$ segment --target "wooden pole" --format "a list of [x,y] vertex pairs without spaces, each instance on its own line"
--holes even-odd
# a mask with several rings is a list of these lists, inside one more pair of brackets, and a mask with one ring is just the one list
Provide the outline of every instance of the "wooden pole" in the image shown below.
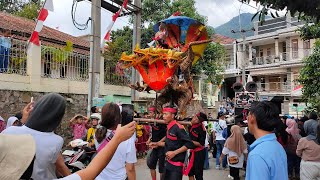
[[[134,118],[134,122],[135,120],[138,124],[139,122],[148,123],[153,123],[164,124],[168,124],[163,120],[152,119],[140,118]],[[179,123],[183,125],[191,125],[191,122],[181,121],[176,121]]]

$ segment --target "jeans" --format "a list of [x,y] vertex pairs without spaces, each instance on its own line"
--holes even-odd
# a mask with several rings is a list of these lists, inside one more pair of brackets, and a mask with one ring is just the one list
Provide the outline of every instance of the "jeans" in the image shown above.
[[7,70],[9,62],[10,50],[9,48],[6,48],[2,46],[0,46],[0,73],[8,71]]
[[205,151],[205,155],[204,168],[205,170],[209,169],[209,157],[207,156],[209,156],[208,152],[208,148],[206,146]]
[[[225,140],[216,140],[217,153],[216,156],[216,166],[220,166],[220,164],[219,160],[225,143]],[[227,157],[226,155],[222,161],[222,167],[225,168],[227,164]]]

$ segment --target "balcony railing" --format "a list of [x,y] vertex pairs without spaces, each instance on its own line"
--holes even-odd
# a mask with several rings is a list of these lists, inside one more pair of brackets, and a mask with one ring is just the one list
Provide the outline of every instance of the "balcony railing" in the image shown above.
[[274,55],[259,57],[257,57],[253,58],[249,65],[252,66],[268,65],[269,64],[282,63],[296,61],[302,61],[302,59],[310,55],[311,53],[311,49],[305,49],[303,50],[288,52],[279,53],[279,55],[278,57]]
[[291,92],[291,86],[289,85],[285,82],[271,82],[267,83],[257,83],[259,93],[260,92],[280,92],[287,93]]
[[0,44],[0,73],[26,75],[27,57],[26,49],[27,45],[27,41],[16,40],[18,39],[5,38],[6,43],[2,44]]

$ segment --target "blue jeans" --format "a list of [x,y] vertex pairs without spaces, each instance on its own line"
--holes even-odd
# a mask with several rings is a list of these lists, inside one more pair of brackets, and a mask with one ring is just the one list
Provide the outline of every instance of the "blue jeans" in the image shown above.
[[205,155],[204,168],[205,170],[209,169],[209,161],[208,154],[209,156],[208,152],[208,148],[206,146],[205,151]]
[[0,73],[2,72],[6,72],[8,67],[9,62],[10,50],[9,48],[6,48],[2,46],[0,46]]
[[[225,140],[216,140],[217,153],[216,156],[216,166],[220,166],[220,164],[219,160],[225,143]],[[222,162],[222,167],[225,168],[227,164],[227,156],[225,156]]]

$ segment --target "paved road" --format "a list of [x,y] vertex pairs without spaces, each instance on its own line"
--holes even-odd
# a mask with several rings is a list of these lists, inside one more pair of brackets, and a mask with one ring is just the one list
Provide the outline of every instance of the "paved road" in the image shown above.
[[[227,176],[229,175],[229,171],[221,170],[217,170],[213,167],[215,167],[215,159],[210,158],[210,169],[208,170],[204,170],[204,180],[230,180]],[[146,160],[144,159],[139,159],[136,165],[137,179],[138,180],[151,180],[151,176],[150,175],[149,170],[146,164]],[[183,180],[188,180],[188,177],[184,176]],[[159,180],[159,176],[157,179]],[[241,174],[243,174],[242,172]],[[242,179],[244,179],[243,177]]]

